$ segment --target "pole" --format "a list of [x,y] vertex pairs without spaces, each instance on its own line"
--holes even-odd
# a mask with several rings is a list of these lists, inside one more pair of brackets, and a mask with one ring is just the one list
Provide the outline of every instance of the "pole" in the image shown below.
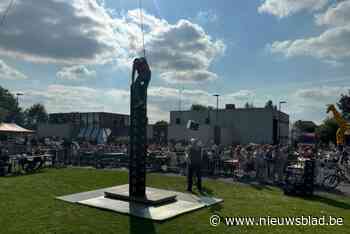
[[[23,93],[16,93],[16,101],[17,107],[19,110],[19,96],[23,95]],[[19,117],[19,113],[16,113],[15,118],[16,119],[12,120],[13,122],[17,123],[18,117]]]
[[219,135],[218,119],[219,107],[219,97],[220,95],[218,94],[214,94],[216,95],[212,95],[216,97],[216,120],[214,130],[214,140],[216,145],[219,145],[220,141],[219,138],[218,134]]
[[19,96],[22,96],[24,94],[22,93],[16,93],[16,102],[18,107],[19,105]]
[[216,94],[214,95],[212,95],[216,97],[216,126],[218,123],[218,119],[219,105],[219,96],[221,95]]
[[280,131],[280,118],[281,106],[281,102],[279,102],[278,118],[278,143],[279,145],[281,140]]
[[144,35],[144,29],[143,16],[142,1],[143,0],[139,0],[139,4],[140,18],[141,29],[142,37],[143,54],[144,58],[146,58],[145,40]]
[[280,116],[281,112],[281,105],[286,103],[286,101],[280,101],[279,103],[278,118],[278,142],[280,145],[281,141],[281,125],[280,127],[281,123],[281,114]]

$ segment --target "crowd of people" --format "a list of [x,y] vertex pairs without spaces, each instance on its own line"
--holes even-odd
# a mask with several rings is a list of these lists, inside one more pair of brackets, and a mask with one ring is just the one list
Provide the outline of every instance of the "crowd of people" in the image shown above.
[[287,146],[262,145],[252,144],[245,147],[239,145],[235,147],[232,151],[232,158],[238,160],[239,166],[241,170],[244,174],[252,174],[251,172],[255,173],[256,179],[263,182],[267,180],[277,182],[283,182],[283,174],[287,164],[288,160],[288,153],[289,151]]
[[[195,144],[200,148],[200,160],[196,159],[196,164],[195,168],[191,167],[190,158],[190,151],[198,153],[198,150],[193,151],[193,139],[187,142],[170,143],[166,145],[152,144],[148,145],[148,158],[150,159],[154,157],[162,160],[148,160],[152,163],[158,163],[157,168],[161,169],[168,168],[180,168],[181,173],[187,174],[215,176],[219,176],[223,174],[227,175],[227,171],[236,176],[255,179],[261,182],[283,183],[286,169],[288,165],[295,162],[297,163],[307,159],[313,158],[318,160],[317,166],[322,166],[325,161],[330,162],[335,162],[342,158],[341,164],[349,163],[348,150],[346,147],[341,151],[335,147],[324,149],[318,149],[314,146],[301,145],[297,148],[285,145],[255,144],[223,146],[214,144],[214,142],[204,145],[197,139]],[[87,151],[97,157],[104,153],[111,153],[116,152],[128,154],[128,143],[112,143],[101,145],[94,144],[88,141],[69,141],[66,139],[55,138],[45,139],[32,139],[23,139],[21,151],[29,155],[35,155],[47,152],[54,152],[55,156],[60,156],[60,159],[63,163],[68,165],[81,160]],[[0,143],[1,153],[1,157],[7,160],[10,153],[5,143]],[[19,149],[19,143],[14,148]]]
[[[273,183],[281,185],[285,182],[286,171],[288,166],[302,170],[305,161],[313,159],[315,163],[315,182],[321,185],[324,178],[324,171],[329,170],[333,170],[337,167],[341,167],[345,174],[350,177],[350,171],[349,148],[339,148],[333,147],[321,149],[314,145],[300,145],[296,148],[285,145],[252,144],[244,145],[234,145],[229,147],[223,148],[214,144],[210,147],[206,146],[201,146],[200,142],[192,138],[191,142],[196,142],[197,147],[202,147],[202,155],[199,167],[198,156],[195,168],[191,164],[192,159],[188,160],[188,182],[192,185],[192,175],[200,176],[205,173],[210,175],[219,173],[225,169],[225,162],[236,172],[240,174],[240,178],[248,177],[263,183]],[[193,151],[193,143],[189,144],[187,152],[189,158],[193,157]],[[191,189],[191,185],[187,186]],[[197,181],[201,181],[199,178]]]

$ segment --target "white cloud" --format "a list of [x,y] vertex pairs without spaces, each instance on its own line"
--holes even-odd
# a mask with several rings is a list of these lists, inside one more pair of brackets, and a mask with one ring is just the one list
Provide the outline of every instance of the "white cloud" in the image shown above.
[[194,20],[199,23],[202,24],[213,23],[217,21],[218,21],[218,15],[214,12],[212,10],[206,11],[202,11],[202,10],[198,12]]
[[291,116],[291,119],[296,120],[302,119],[303,120],[312,120],[318,123],[320,123],[328,117],[326,112],[328,104],[334,104],[338,101],[341,94],[344,93],[348,93],[348,90],[350,90],[350,86],[314,86],[310,88],[301,88],[290,94],[288,98],[288,105],[286,106]]
[[[44,104],[50,113],[55,112],[81,112],[102,111],[129,114],[129,101],[130,95],[129,90],[121,89],[99,89],[81,86],[54,85],[50,85],[44,90],[29,89],[25,93],[26,98],[22,102],[26,107],[39,102]],[[170,111],[179,109],[180,90],[174,88],[158,86],[151,86],[148,91],[148,115],[151,123],[160,120],[168,120]],[[210,92],[198,89],[185,89],[181,91],[182,109],[189,109],[192,104],[214,105],[215,99]],[[255,94],[247,89],[230,94],[223,94],[220,98],[220,104],[230,103],[241,104]]]
[[300,89],[295,92],[295,96],[302,99],[309,101],[316,102],[320,102],[325,104],[323,105],[335,103],[342,93],[347,93],[349,89],[350,91],[350,86],[348,87],[337,87],[335,86],[331,87],[327,86],[323,86],[321,87],[317,87],[305,89]]
[[63,112],[80,111],[78,112],[87,111],[103,111],[103,102],[101,99],[101,92],[93,88],[78,86],[52,85],[50,85],[44,90],[28,90],[25,92],[26,98],[22,101],[28,103],[28,105],[38,102],[43,103],[47,108],[49,112]]
[[339,3],[334,7],[329,7],[326,12],[322,13],[323,14],[318,14],[315,16],[315,20],[318,25],[342,26],[349,24],[350,24],[350,0],[346,0]]
[[335,68],[338,68],[344,66],[344,64],[335,60],[323,60],[324,63],[329,65]]
[[[26,98],[22,100],[26,107],[39,102],[44,104],[50,113],[55,112],[80,112],[103,111],[129,114],[129,101],[130,95],[129,90],[119,89],[110,89],[104,90],[81,86],[54,85],[50,85],[44,90],[28,90],[25,92]],[[151,122],[155,122],[162,119],[167,121],[169,117],[169,111],[173,110],[178,107],[179,94],[179,90],[173,88],[161,87],[150,87],[148,91],[149,106],[148,110],[148,114]],[[207,92],[199,90],[184,90],[182,96],[183,106],[187,108],[193,103],[199,103],[198,99],[209,96]]]
[[[118,14],[111,14],[111,10],[105,8],[98,0],[27,0],[17,2],[14,10],[9,13],[7,22],[0,32],[0,55],[4,55],[39,63],[55,63],[71,65],[77,65],[115,63],[119,67],[125,67],[129,69],[133,58],[141,55],[142,46],[139,11],[133,10]],[[222,40],[214,40],[198,25],[186,20],[180,20],[173,24],[143,12],[143,16],[145,28],[145,39],[147,54],[152,69],[161,73],[178,71],[186,73],[185,79],[193,81],[201,81],[210,80],[215,76],[208,70],[213,60],[224,53],[225,45]],[[5,10],[5,5],[1,4],[0,13]]]
[[304,39],[300,39],[292,41],[289,40],[285,41],[277,41],[270,45],[269,44],[269,48],[272,53],[281,53],[288,57],[299,56],[311,56],[322,59],[335,60],[341,59],[345,58],[350,57],[350,25],[345,26],[332,28],[327,30],[318,37],[312,37]]
[[[119,46],[115,38],[114,26],[114,22],[106,10],[94,0],[27,0],[25,1],[17,1],[14,9],[9,12],[6,23],[2,28],[0,32],[0,54],[15,57],[35,62],[48,63],[85,64],[98,63],[104,63],[113,60]],[[0,12],[5,11],[5,5],[0,5]]]
[[69,80],[78,80],[91,77],[95,77],[96,75],[96,71],[92,70],[89,70],[86,66],[80,65],[76,65],[78,66],[64,67],[59,71],[58,71],[56,75],[58,79]]
[[266,13],[282,18],[295,14],[302,11],[317,11],[322,9],[328,4],[329,0],[265,0],[262,5],[259,6],[258,11],[260,13]]
[[181,97],[181,103],[182,109],[189,109],[192,104],[197,104],[208,105],[208,98],[212,95],[205,91],[197,89],[186,89],[182,90],[168,87],[150,87],[148,91],[149,103],[154,106],[158,106],[159,109],[165,112],[168,112],[172,110],[177,110],[179,107],[179,102]]
[[194,71],[189,70],[191,71],[178,72],[174,71],[161,73],[160,78],[170,83],[193,83],[205,81],[212,81],[218,79],[218,76],[214,73],[204,70],[192,70]]
[[242,101],[246,101],[250,100],[255,97],[255,92],[250,90],[241,90],[235,93],[229,94],[226,96],[229,98],[233,98],[235,100]]
[[350,0],[340,1],[336,4],[329,7],[325,12],[315,15],[315,21],[317,25],[325,25],[330,26],[323,33],[318,36],[293,40],[280,41],[276,41],[266,47],[273,53],[279,53],[283,54],[287,57],[302,56],[311,56],[320,59],[325,63],[333,67],[338,67],[344,64],[338,60],[346,59],[350,57],[350,13]]
[[[199,26],[187,20],[180,20],[175,24],[170,24],[164,20],[163,21],[145,13],[144,17],[147,32],[145,38],[147,54],[151,67],[160,72],[161,77],[165,80],[172,83],[181,82],[185,82],[189,83],[193,82],[213,80],[217,78],[217,75],[209,71],[209,68],[215,58],[223,54],[225,50],[225,44],[220,40],[214,40]],[[130,11],[128,15],[132,23],[138,23],[139,20],[137,11]],[[131,38],[136,38],[141,34],[136,34]],[[133,52],[137,53],[142,48],[139,48]]]
[[0,79],[13,80],[22,80],[27,79],[27,76],[20,72],[15,69],[16,68],[11,67],[4,62],[4,61],[0,59]]

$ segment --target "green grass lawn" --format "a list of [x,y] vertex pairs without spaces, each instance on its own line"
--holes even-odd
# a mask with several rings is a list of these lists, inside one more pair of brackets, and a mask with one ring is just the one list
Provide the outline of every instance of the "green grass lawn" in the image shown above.
[[[128,176],[126,172],[110,171],[102,171],[91,169],[47,169],[40,173],[16,177],[0,177],[0,233],[165,233],[169,234],[196,233],[295,233],[323,233],[327,234],[336,233],[350,233],[350,198],[333,195],[322,195],[309,199],[284,196],[281,190],[270,187],[256,187],[248,185],[231,184],[212,180],[205,180],[204,185],[207,191],[213,195],[224,199],[223,203],[213,207],[203,209],[183,215],[162,223],[155,223],[150,221],[79,205],[67,203],[56,199],[54,197],[128,183]],[[267,227],[249,226],[241,226],[227,227],[222,224],[217,227],[211,227],[209,223],[209,217],[216,213],[225,216],[302,216],[335,216],[344,218],[344,226],[271,226]],[[155,174],[147,176],[147,182],[149,186],[180,191],[185,191],[185,177],[170,177]]]

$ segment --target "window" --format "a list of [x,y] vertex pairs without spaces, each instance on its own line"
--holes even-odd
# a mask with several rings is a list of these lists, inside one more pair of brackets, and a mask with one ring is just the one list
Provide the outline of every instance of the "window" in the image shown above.
[[176,124],[181,124],[181,119],[180,118],[176,118]]

